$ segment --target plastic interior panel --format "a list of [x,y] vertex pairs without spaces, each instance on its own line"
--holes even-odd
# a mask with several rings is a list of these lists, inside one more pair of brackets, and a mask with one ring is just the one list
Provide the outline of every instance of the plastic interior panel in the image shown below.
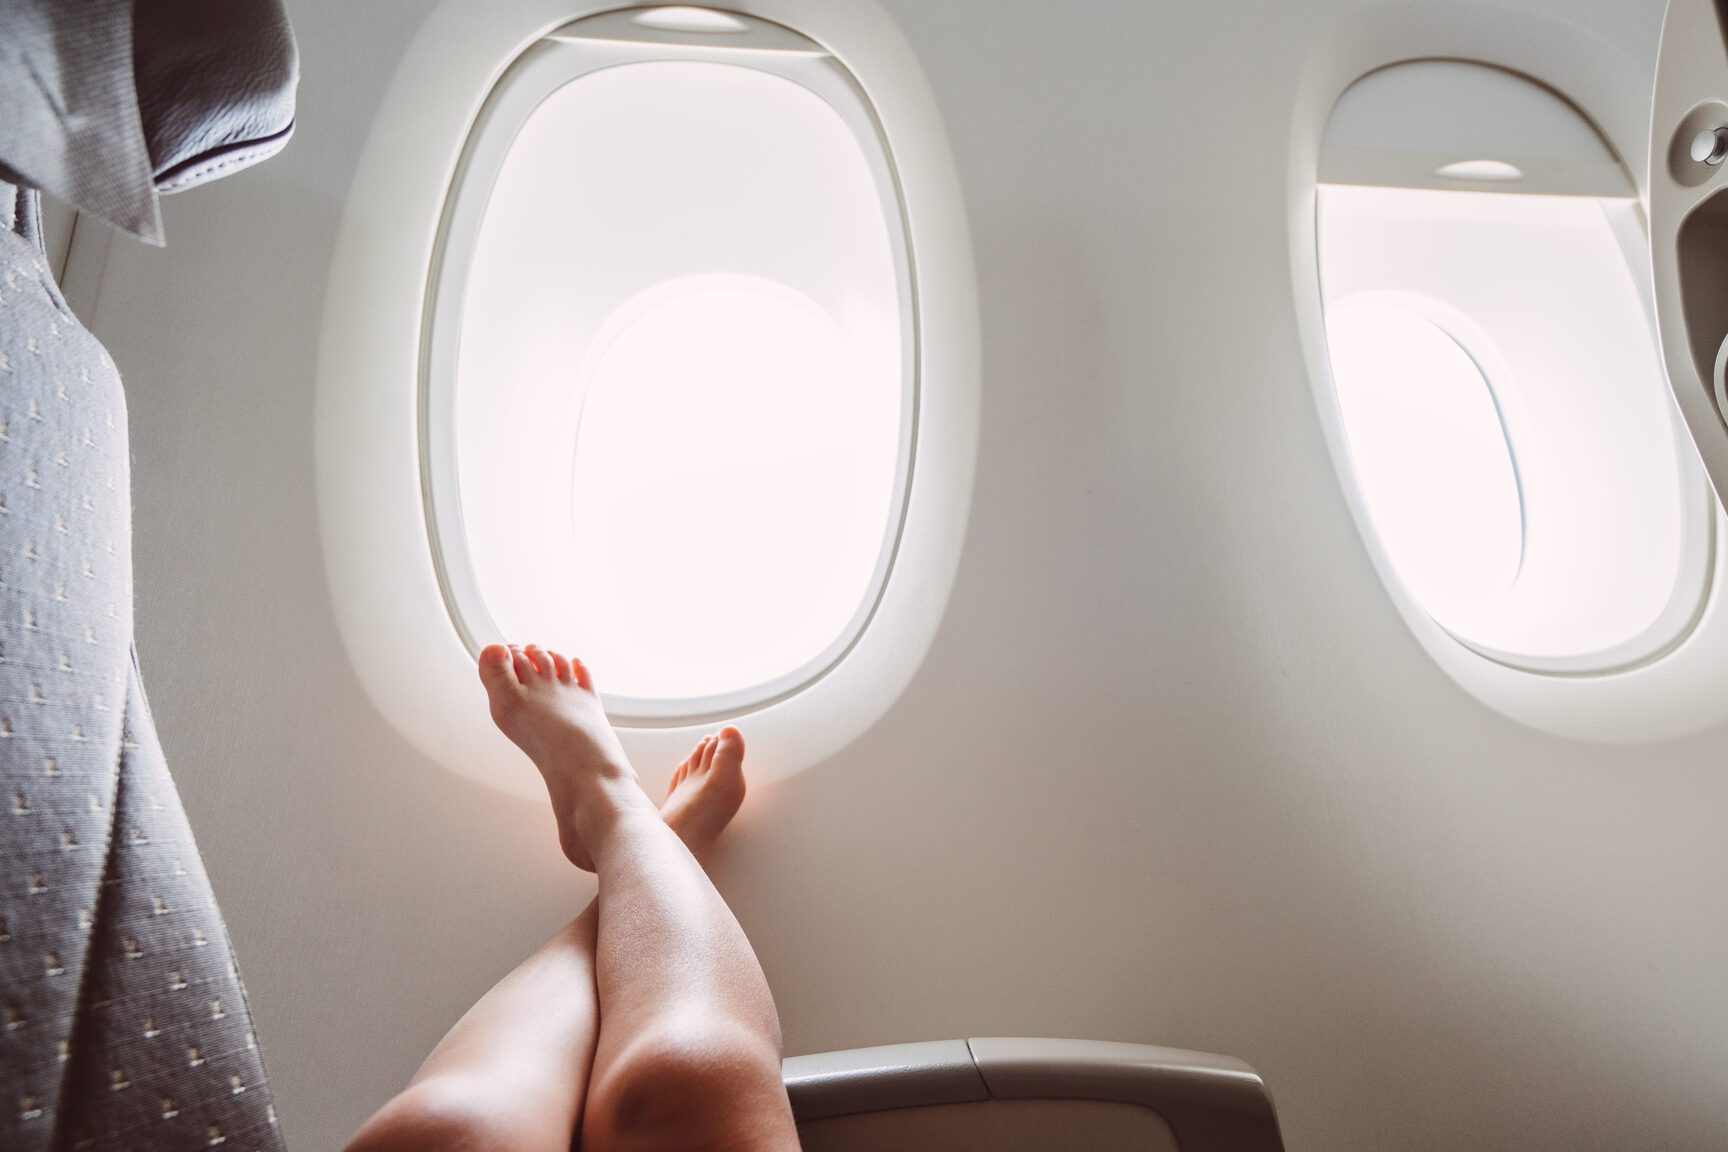
[[1648,178],[1649,227],[1657,316],[1670,386],[1718,495],[1728,489],[1728,435],[1719,401],[1719,352],[1728,336],[1728,200],[1727,165],[1693,157],[1693,141],[1728,129],[1728,54],[1721,17],[1713,0],[1670,0],[1664,25],[1654,95]]
[[1136,1105],[1159,1114],[1185,1152],[1283,1152],[1273,1101],[1260,1078],[1247,1064],[1229,1057],[1172,1048],[1098,1041],[1037,1038],[977,1038],[852,1050],[792,1058],[784,1063],[784,1076],[796,1117],[802,1125],[832,1117],[982,1101],[1085,1100]]
[[[1427,59],[1395,63],[1364,76],[1348,88],[1328,117],[1320,159],[1320,182],[1453,190],[1483,189],[1516,194],[1563,194],[1613,198],[1637,195],[1619,158],[1583,112],[1552,89],[1502,68],[1468,61]],[[1441,173],[1444,166],[1481,160],[1511,161],[1519,176],[1509,182],[1474,179]]]

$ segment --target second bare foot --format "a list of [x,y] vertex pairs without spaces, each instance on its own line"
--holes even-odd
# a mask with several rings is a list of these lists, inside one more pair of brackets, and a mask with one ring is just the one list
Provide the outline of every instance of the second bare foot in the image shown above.
[[738,729],[728,726],[715,735],[703,739],[687,759],[675,770],[661,814],[665,821],[693,852],[699,854],[707,848],[732,819],[745,799],[746,787],[743,771],[744,741]]

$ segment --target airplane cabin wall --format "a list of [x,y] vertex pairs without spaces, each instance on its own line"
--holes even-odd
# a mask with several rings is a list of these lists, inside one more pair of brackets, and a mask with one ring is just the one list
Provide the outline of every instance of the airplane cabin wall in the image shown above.
[[[961,572],[930,657],[878,726],[837,756],[752,797],[714,866],[776,989],[789,1053],[980,1034],[1083,1036],[1209,1049],[1248,1059],[1270,1082],[1291,1149],[1719,1147],[1728,1122],[1727,732],[1630,747],[1574,743],[1515,724],[1470,698],[1434,664],[1394,611],[1353,526],[1316,419],[1290,295],[1286,188],[1291,110],[1306,61],[1333,20],[1366,7],[1346,0],[1043,4],[1011,0],[882,1],[920,57],[954,145],[977,253],[985,346],[980,459]],[[333,1148],[396,1088],[465,1006],[576,911],[591,889],[561,859],[544,809],[485,790],[423,760],[369,706],[340,647],[320,561],[311,439],[317,329],[333,237],[371,111],[432,0],[296,0],[292,12],[305,60],[298,136],[283,156],[239,178],[165,202],[168,249],[115,242],[92,323],[127,375],[133,430],[140,652],[157,719],[242,961],[286,1134],[293,1147]],[[1614,47],[1634,83],[1599,116],[1638,170],[1661,0],[1505,1],[1496,7],[1568,20]]]

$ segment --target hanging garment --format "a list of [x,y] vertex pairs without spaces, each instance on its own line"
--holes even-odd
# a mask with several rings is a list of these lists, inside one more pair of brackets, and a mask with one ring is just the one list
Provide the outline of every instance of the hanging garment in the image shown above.
[[162,238],[156,197],[238,169],[279,150],[292,132],[297,62],[280,0],[6,0],[0,7],[0,342],[0,1148],[7,1152],[140,1152],[218,1148],[226,1152],[279,1152],[282,1146],[238,968],[144,699],[134,648],[127,409],[119,375],[103,348],[68,309],[43,254],[38,215],[40,189],[153,242]]

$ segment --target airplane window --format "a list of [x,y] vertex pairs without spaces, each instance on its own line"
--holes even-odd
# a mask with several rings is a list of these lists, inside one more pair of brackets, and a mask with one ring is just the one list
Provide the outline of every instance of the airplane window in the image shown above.
[[448,607],[471,647],[507,636],[579,651],[594,670],[615,721],[667,722],[746,708],[781,697],[820,675],[861,632],[887,578],[909,471],[916,382],[909,258],[892,166],[862,92],[832,60],[786,29],[740,16],[680,8],[576,23],[530,53],[500,84],[475,133],[449,216],[437,281],[424,417],[429,501]]
[[[1454,61],[1422,61],[1373,73],[1344,95],[1327,130],[1317,200],[1317,250],[1333,387],[1353,480],[1373,534],[1403,589],[1454,638],[1496,661],[1539,672],[1601,673],[1657,658],[1685,636],[1702,607],[1715,512],[1668,395],[1648,304],[1641,217],[1630,180],[1589,122],[1550,90],[1508,72]],[[1507,125],[1507,107],[1524,110]]]

